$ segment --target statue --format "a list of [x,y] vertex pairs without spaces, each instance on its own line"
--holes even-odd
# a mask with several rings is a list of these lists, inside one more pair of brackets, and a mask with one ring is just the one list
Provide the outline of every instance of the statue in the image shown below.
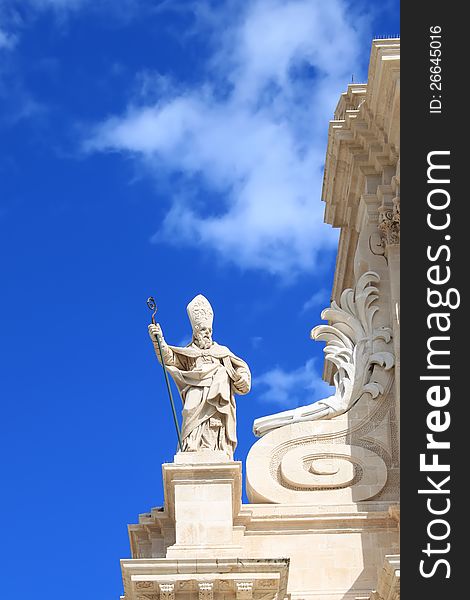
[[159,335],[164,364],[176,383],[183,401],[182,422],[182,452],[193,452],[205,449],[224,451],[231,460],[237,443],[236,430],[236,410],[234,394],[243,395],[249,393],[251,386],[251,375],[248,365],[227,348],[213,341],[212,336],[213,312],[211,305],[203,295],[197,295],[186,307],[193,331],[192,342],[185,347],[168,346],[164,338],[161,327],[158,323],[149,325],[148,330],[159,362],[161,362],[157,341]]

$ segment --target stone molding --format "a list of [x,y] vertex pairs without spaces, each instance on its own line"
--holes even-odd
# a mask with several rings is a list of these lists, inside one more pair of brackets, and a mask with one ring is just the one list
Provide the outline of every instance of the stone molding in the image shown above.
[[[301,535],[315,532],[342,533],[357,533],[377,531],[397,531],[396,505],[381,501],[367,501],[354,503],[339,503],[333,507],[326,505],[299,506],[283,504],[244,504],[240,513],[234,521],[234,528],[238,528],[245,536],[264,534],[269,535],[277,535],[283,532],[295,532]],[[150,514],[146,514],[139,524],[130,526],[132,557],[136,559],[153,558],[162,558],[166,556],[166,549],[157,543],[162,537],[165,530],[162,526],[162,512],[154,508]]]
[[283,600],[287,595],[287,584],[289,568],[289,559],[244,559],[176,559],[134,559],[121,561],[125,594],[123,600],[139,600],[145,598],[158,598],[162,600],[177,600],[179,593],[195,593],[200,600],[212,600],[219,597],[236,600]]

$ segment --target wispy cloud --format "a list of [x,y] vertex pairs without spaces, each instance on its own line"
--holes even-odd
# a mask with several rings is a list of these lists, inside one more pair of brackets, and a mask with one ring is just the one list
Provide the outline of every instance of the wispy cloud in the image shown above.
[[107,119],[95,127],[84,145],[87,151],[117,152],[133,156],[159,178],[175,173],[180,175],[180,183],[172,198],[164,221],[155,239],[199,246],[213,250],[224,259],[243,268],[262,269],[285,277],[313,269],[321,252],[336,247],[337,233],[323,223],[323,205],[320,200],[327,125],[339,95],[360,63],[362,37],[366,28],[365,22],[345,1],[313,2],[309,0],[254,0],[219,3],[215,12],[208,3],[199,4],[198,15],[208,30],[213,51],[206,59],[206,79],[191,87],[181,87],[159,77],[159,95],[152,103],[136,97],[123,114]]
[[259,348],[263,341],[263,337],[261,336],[252,336],[250,339],[250,341],[252,348],[257,349]]
[[125,22],[136,17],[140,17],[144,14],[158,11],[160,5],[155,5],[152,0],[21,0],[0,0],[0,48],[12,48],[18,43],[30,24],[40,15],[49,14],[53,16],[58,24],[62,24],[80,11],[105,14],[108,18]]
[[330,396],[334,393],[334,388],[323,381],[316,365],[315,359],[309,359],[305,365],[291,371],[287,371],[279,367],[274,368],[255,378],[253,382],[253,389],[258,390],[259,388],[264,389],[257,397],[263,402],[270,403],[287,408],[294,408],[300,405],[312,403],[323,398]]
[[31,6],[40,9],[44,9],[49,8],[63,10],[74,10],[83,6],[90,3],[90,0],[26,0]]
[[69,0],[24,0],[20,3],[16,0],[0,0],[0,100],[2,107],[0,118],[0,127],[10,127],[27,119],[41,117],[51,109],[38,99],[28,84],[21,62],[18,58],[21,54],[23,40],[28,36],[29,31],[41,16],[46,16],[53,21],[56,27],[65,33],[67,29],[64,24],[81,12],[88,11],[89,14],[104,14],[110,20],[124,24],[135,18],[141,18],[150,11],[157,10],[150,0]]
[[119,12],[120,10],[120,5],[127,7],[133,6],[137,9],[141,6],[147,4],[148,0],[120,0],[117,2],[114,0],[23,0],[25,5],[29,5],[30,8],[38,10],[44,10],[51,9],[56,11],[67,12],[65,11],[73,12],[79,9],[88,8],[101,10],[105,9],[111,12],[115,10]]
[[309,299],[305,301],[302,307],[302,312],[308,312],[314,309],[321,309],[325,308],[329,305],[330,301],[330,292],[326,288],[322,288],[314,293]]
[[8,33],[0,28],[0,50],[4,49],[9,50],[13,48],[16,44],[17,40],[17,36],[16,35],[12,33]]
[[135,18],[140,18],[146,14],[154,13],[159,10],[159,3],[154,0],[23,0],[24,4],[28,6],[29,10],[40,13],[49,12],[53,13],[59,23],[64,21],[80,12],[86,12],[92,15],[100,14],[105,15],[108,19],[125,23]]

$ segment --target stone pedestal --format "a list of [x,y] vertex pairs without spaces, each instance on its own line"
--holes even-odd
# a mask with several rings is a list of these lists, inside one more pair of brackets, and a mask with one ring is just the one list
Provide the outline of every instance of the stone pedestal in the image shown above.
[[229,461],[223,452],[203,451],[178,453],[173,463],[162,465],[164,485],[165,508],[170,520],[174,522],[175,530],[175,544],[167,549],[167,557],[191,557],[236,556],[242,548],[234,542],[234,530],[233,523],[241,508],[242,464],[237,461]]

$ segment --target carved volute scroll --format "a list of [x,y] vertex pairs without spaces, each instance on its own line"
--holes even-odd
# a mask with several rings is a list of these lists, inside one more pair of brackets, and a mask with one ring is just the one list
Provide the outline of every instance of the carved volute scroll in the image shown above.
[[[338,303],[334,302],[321,315],[330,322],[316,327],[310,332],[314,340],[326,341],[325,358],[335,365],[335,395],[312,404],[260,419],[263,424],[271,424],[270,431],[252,447],[247,460],[247,491],[251,502],[267,502],[292,503],[315,502],[331,504],[365,501],[372,499],[394,500],[398,495],[397,475],[398,450],[394,432],[396,428],[393,397],[393,371],[394,359],[390,328],[375,325],[380,278],[377,273],[368,271],[360,277],[355,288],[344,290]],[[323,405],[328,411],[319,412],[318,405]]]

